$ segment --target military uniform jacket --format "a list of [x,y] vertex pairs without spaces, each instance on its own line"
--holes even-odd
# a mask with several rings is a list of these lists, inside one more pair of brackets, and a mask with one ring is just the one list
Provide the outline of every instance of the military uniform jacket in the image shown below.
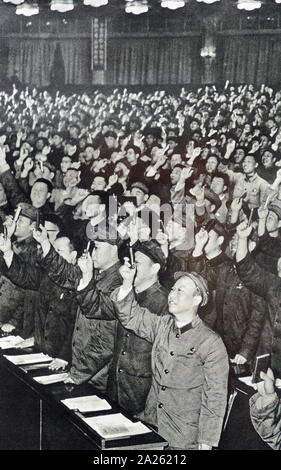
[[222,341],[219,336],[208,328],[198,316],[191,324],[180,329],[176,327],[174,319],[171,315],[157,316],[138,305],[131,291],[123,300],[117,301],[117,289],[112,295],[119,318],[126,327],[153,344],[152,351],[152,385],[146,403],[144,412],[141,416],[145,421],[157,427],[160,434],[168,441],[170,446],[185,449],[198,449],[198,443],[204,443],[211,446],[218,446],[226,404],[228,373],[229,368],[227,353]]

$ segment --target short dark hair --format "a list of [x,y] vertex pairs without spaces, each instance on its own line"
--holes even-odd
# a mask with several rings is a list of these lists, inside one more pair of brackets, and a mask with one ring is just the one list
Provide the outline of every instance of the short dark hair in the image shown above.
[[136,155],[137,153],[140,157],[141,153],[141,149],[139,147],[132,144],[130,144],[126,146],[125,150],[126,152],[130,149],[133,149],[135,153]]
[[51,193],[52,193],[53,187],[52,183],[48,180],[44,178],[39,178],[34,182],[33,186],[37,183],[45,183],[48,189],[48,192]]
[[218,178],[223,179],[224,183],[224,184],[228,189],[230,182],[228,174],[220,172],[216,172],[212,174],[212,181],[214,178]]
[[59,232],[66,230],[65,229],[64,224],[62,220],[57,214],[51,213],[46,213],[44,214],[43,215],[43,222],[49,222],[54,224],[58,226]]

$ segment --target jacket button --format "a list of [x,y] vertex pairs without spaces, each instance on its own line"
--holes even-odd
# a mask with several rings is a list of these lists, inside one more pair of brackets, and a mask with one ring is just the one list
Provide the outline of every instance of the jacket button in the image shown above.
[[128,337],[131,335],[128,333],[127,332],[125,336]]
[[158,408],[161,408],[159,409],[163,408],[163,404],[161,403],[159,403],[158,406]]
[[170,353],[171,356],[174,356],[174,352],[172,350]]
[[164,370],[165,374],[168,374],[170,372],[168,371],[170,370],[166,369]]
[[166,390],[166,386],[162,386],[161,388],[163,392],[164,391]]
[[122,373],[123,371],[123,369],[119,368],[118,372]]
[[122,353],[120,354],[125,355],[126,353],[126,351],[122,351]]
[[176,338],[179,338],[180,336],[178,332],[176,335]]

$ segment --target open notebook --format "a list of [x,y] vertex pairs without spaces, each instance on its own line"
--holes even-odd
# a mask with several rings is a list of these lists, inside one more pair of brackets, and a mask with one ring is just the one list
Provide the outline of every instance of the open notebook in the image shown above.
[[8,336],[0,338],[0,349],[5,350],[3,349],[8,349],[13,348],[24,340],[23,337],[10,335],[11,336]]
[[45,354],[41,353],[34,353],[36,354],[31,354],[11,355],[13,356],[8,355],[4,355],[4,357],[14,364],[16,365],[31,364],[42,363],[47,362],[52,360],[53,359],[49,356]]
[[139,421],[133,422],[129,419],[125,417],[122,413],[112,414],[101,416],[86,418],[82,419],[103,438],[106,439],[118,439],[136,435],[150,433],[151,431],[149,428]]
[[108,402],[104,399],[99,398],[95,395],[90,396],[78,397],[67,399],[62,400],[62,403],[70,409],[83,413],[99,411],[108,410],[112,408]]
[[52,374],[43,376],[33,377],[33,381],[34,380],[42,385],[48,385],[56,383],[62,382],[68,377],[68,373],[54,373],[56,374]]

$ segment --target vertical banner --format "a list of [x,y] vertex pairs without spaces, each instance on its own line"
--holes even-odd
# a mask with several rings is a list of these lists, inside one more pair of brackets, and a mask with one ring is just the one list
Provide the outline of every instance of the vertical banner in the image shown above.
[[100,70],[101,71],[106,71],[107,65],[107,18],[92,18],[91,23],[91,70],[94,71]]

